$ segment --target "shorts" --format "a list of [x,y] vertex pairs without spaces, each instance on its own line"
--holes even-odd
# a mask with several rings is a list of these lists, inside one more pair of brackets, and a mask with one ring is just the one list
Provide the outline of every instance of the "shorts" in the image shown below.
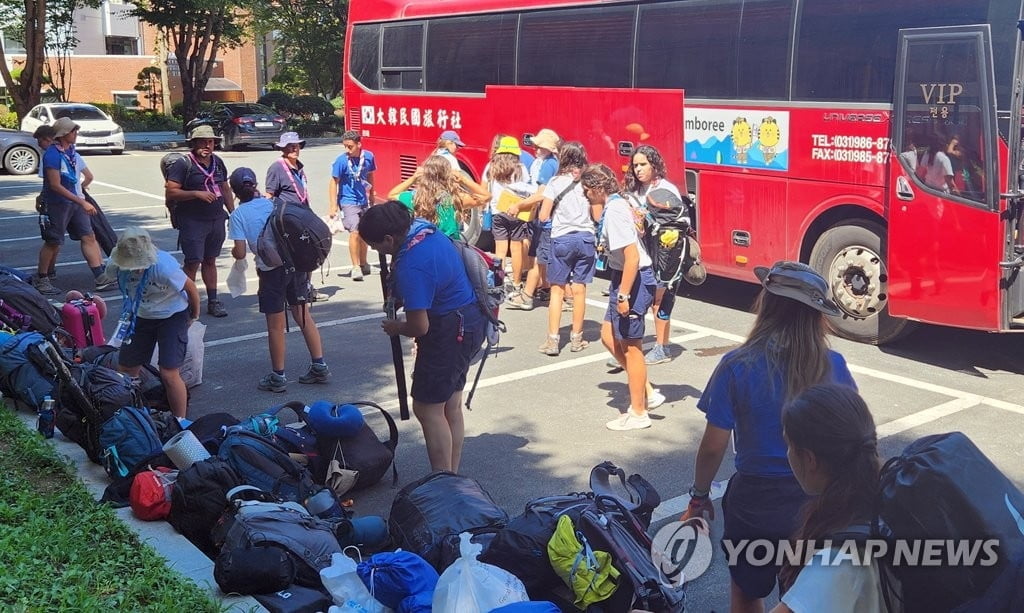
[[[724,524],[723,540],[729,540],[736,543],[744,539],[766,539],[776,541],[784,541],[792,537],[798,527],[801,508],[808,498],[793,475],[765,476],[737,473],[731,478],[722,501]],[[755,566],[750,564],[745,551],[741,551],[729,568],[731,578],[748,598],[765,598],[774,590],[781,566],[771,565]],[[728,555],[728,550],[723,543],[722,548]]]
[[[462,390],[465,386],[470,363],[485,341],[485,318],[476,304],[472,304],[442,316],[429,316],[429,329],[426,335],[416,339],[417,351],[412,378],[411,395],[415,401],[432,404],[446,402],[453,394]],[[460,325],[462,329],[462,341],[458,341]]]
[[568,283],[587,284],[593,280],[596,268],[596,238],[594,234],[586,232],[574,232],[551,239],[551,258],[548,266],[547,279],[551,285],[564,285]]
[[653,272],[650,266],[640,269],[630,291],[630,309],[626,316],[620,315],[617,309],[617,299],[623,271],[613,270],[611,276],[609,303],[604,320],[611,322],[614,338],[621,340],[642,340],[645,333],[645,315],[652,305],[656,288]]
[[45,243],[55,245],[63,245],[65,233],[73,240],[79,241],[86,236],[93,235],[92,223],[89,216],[81,206],[71,201],[60,199],[62,200],[45,203],[45,214],[48,218],[48,224],[43,217],[40,222],[41,237]]
[[520,219],[503,214],[498,214],[493,216],[491,230],[493,234],[494,240],[508,240],[514,242],[522,241],[530,236],[531,228],[529,223]]
[[339,208],[339,213],[341,217],[344,229],[349,232],[357,232],[360,219],[366,207],[361,205],[347,204],[341,204]]
[[215,259],[219,256],[226,238],[225,217],[214,219],[196,219],[186,215],[178,214],[177,219],[179,234],[179,242],[184,258],[184,263],[188,264]]
[[188,308],[163,319],[148,319],[140,317],[136,318],[135,329],[129,343],[121,345],[118,357],[118,364],[123,367],[133,368],[150,362],[155,348],[159,346],[158,363],[161,368],[170,369],[180,368],[185,359],[188,340],[189,318]]
[[549,265],[551,258],[551,232],[550,228],[543,228],[538,225],[535,227],[530,245],[529,254],[532,257],[536,257],[539,263],[545,265]]
[[288,274],[283,266],[267,271],[257,270],[258,282],[258,305],[260,313],[273,314],[284,312],[286,306],[297,306],[310,302],[309,298],[312,292],[312,287],[310,281],[311,274],[295,272]]

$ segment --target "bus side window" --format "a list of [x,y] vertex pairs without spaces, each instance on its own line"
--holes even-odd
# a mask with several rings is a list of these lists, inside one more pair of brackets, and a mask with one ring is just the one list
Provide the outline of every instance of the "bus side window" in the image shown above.
[[423,60],[422,56],[423,36],[423,23],[412,24],[390,25],[383,28],[383,36],[381,66],[381,88],[387,90],[423,90]]

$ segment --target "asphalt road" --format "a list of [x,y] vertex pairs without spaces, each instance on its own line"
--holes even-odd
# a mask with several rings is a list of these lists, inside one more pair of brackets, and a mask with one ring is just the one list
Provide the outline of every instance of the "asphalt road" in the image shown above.
[[[581,353],[549,357],[535,350],[543,339],[547,311],[501,311],[510,331],[503,336],[499,353],[488,360],[471,412],[466,412],[466,437],[462,472],[479,480],[501,506],[514,516],[534,497],[586,489],[590,467],[607,459],[652,481],[665,500],[656,517],[663,522],[683,510],[704,421],[694,405],[721,355],[741,342],[754,318],[748,313],[757,286],[714,278],[699,288],[686,287],[675,308],[673,332],[675,361],[650,368],[651,378],[668,398],[649,430],[613,434],[603,425],[628,403],[624,374],[608,375],[597,333],[605,302],[596,284],[590,291],[585,335],[592,345]],[[897,454],[907,443],[923,435],[961,429],[1016,483],[1024,488],[1024,399],[1024,336],[996,335],[922,325],[913,335],[882,349],[835,339],[832,345],[846,356],[859,387],[876,417],[885,456]],[[398,411],[388,338],[380,331],[381,293],[377,271],[361,283],[348,278],[348,254],[343,234],[338,236],[324,276],[314,272],[314,283],[331,298],[313,307],[333,375],[328,385],[305,386],[293,381],[307,368],[308,358],[296,325],[288,336],[288,374],[293,382],[284,395],[257,391],[256,380],[269,370],[264,323],[256,308],[255,274],[250,266],[249,293],[232,300],[223,284],[232,261],[225,247],[221,261],[221,289],[230,315],[226,319],[203,317],[207,330],[204,384],[192,390],[191,417],[222,410],[244,417],[286,400],[376,401]],[[162,152],[126,152],[123,156],[91,155],[86,159],[97,178],[91,191],[118,229],[137,224],[149,228],[161,248],[175,253],[176,235],[165,218],[158,162]],[[0,263],[33,271],[39,242],[33,199],[39,188],[38,178],[0,177]],[[687,609],[694,611],[728,610],[728,577],[720,553],[709,571],[689,584]],[[397,463],[401,484],[411,482],[429,471],[417,423],[401,423]],[[310,146],[303,152],[314,206],[325,212],[330,163],[343,151],[340,145]],[[64,289],[91,287],[91,278],[76,244],[69,242],[61,253],[56,284]],[[396,490],[386,481],[354,497],[357,513],[386,515]],[[263,150],[222,154],[230,169],[247,164],[261,177],[278,154]],[[105,326],[109,335],[117,318],[118,298],[110,294],[111,311]],[[717,477],[724,482],[734,470],[728,457]],[[563,341],[568,342],[568,316],[563,318]],[[720,535],[721,521],[713,525],[713,535]]]

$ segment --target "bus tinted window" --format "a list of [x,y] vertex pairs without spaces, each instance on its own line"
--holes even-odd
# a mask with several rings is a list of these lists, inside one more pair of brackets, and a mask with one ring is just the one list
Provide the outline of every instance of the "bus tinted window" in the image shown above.
[[744,99],[769,99],[782,100],[788,98],[789,52],[790,31],[792,23],[793,0],[744,0],[739,35],[738,79],[738,97]]
[[426,63],[426,89],[433,91],[472,92],[482,92],[487,84],[514,84],[514,78],[517,16],[511,15],[490,15],[475,17],[431,20],[428,25]]
[[423,90],[422,73],[422,59],[423,25],[418,23],[409,25],[387,26],[383,28],[383,35],[381,66],[382,89]]
[[793,96],[797,99],[838,101],[891,102],[897,50],[898,29],[987,23],[989,2],[985,0],[948,0],[941,2],[930,0],[803,0],[798,31]]
[[[684,88],[692,96],[718,98],[735,98],[738,92],[736,67],[739,53],[737,41],[742,5],[740,1],[693,0],[642,6],[640,11],[636,63],[636,87]],[[781,38],[788,38],[784,31],[776,34]]]
[[355,25],[352,29],[352,39],[350,43],[349,70],[352,77],[368,89],[377,89],[379,85],[379,42],[380,24],[369,24],[367,25]]
[[522,14],[518,55],[518,85],[545,85],[611,87],[631,87],[632,46],[635,15],[635,7],[602,7],[593,9],[577,9],[533,12]]

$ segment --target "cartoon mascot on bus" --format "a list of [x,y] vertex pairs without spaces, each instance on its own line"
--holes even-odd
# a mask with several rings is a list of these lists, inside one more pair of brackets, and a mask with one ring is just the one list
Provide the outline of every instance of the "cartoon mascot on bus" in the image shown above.
[[747,164],[748,160],[748,152],[753,141],[752,129],[745,117],[737,117],[733,122],[731,132],[733,147],[737,162],[740,164]]
[[762,120],[758,130],[759,147],[764,157],[765,166],[771,164],[777,153],[777,146],[781,138],[779,126],[774,117],[768,116]]

